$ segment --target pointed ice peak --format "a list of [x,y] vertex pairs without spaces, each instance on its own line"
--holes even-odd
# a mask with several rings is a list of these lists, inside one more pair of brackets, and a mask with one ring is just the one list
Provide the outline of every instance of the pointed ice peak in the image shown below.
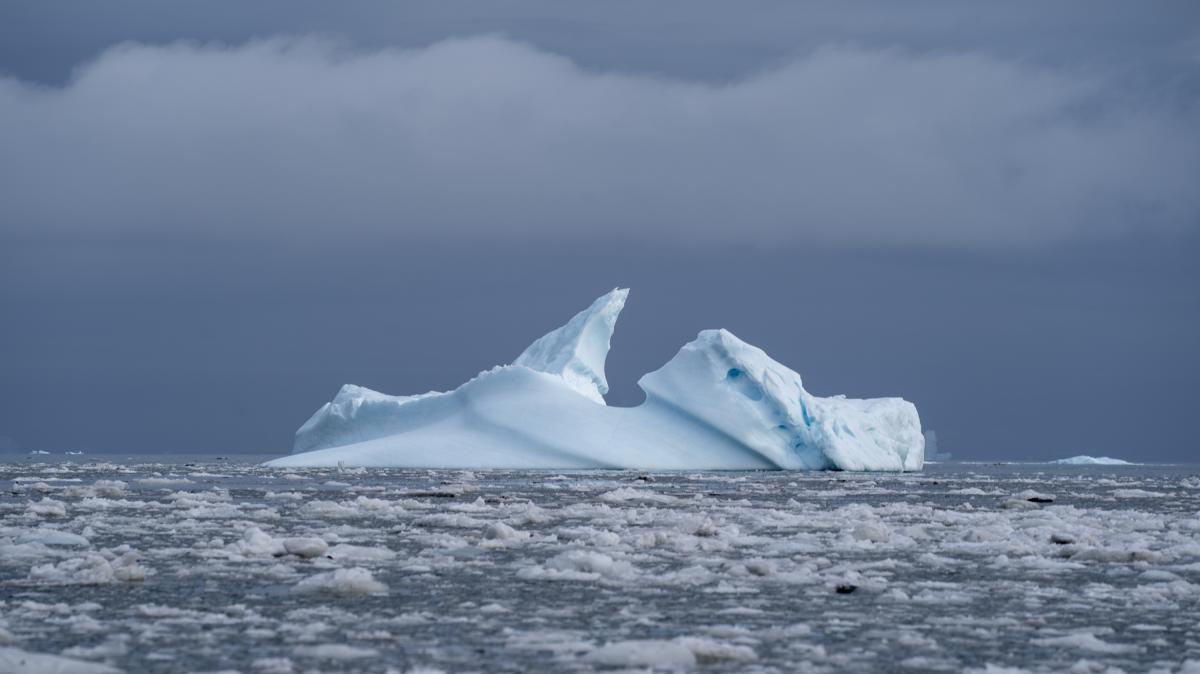
[[625,303],[629,289],[616,288],[593,302],[591,306],[575,316],[563,326],[543,336],[533,343],[512,364],[563,377],[566,383],[583,395],[604,405],[603,395],[609,392],[604,369],[611,338],[617,318]]

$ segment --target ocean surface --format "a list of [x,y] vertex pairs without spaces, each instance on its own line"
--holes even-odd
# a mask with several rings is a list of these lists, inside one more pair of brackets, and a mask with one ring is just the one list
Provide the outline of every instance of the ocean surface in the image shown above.
[[1200,672],[1200,469],[1195,466],[1090,466],[938,464],[914,474],[785,473],[781,472],[691,473],[265,469],[244,458],[9,457],[0,468],[0,671],[49,672],[581,672],[635,670],[722,672],[1150,672]]

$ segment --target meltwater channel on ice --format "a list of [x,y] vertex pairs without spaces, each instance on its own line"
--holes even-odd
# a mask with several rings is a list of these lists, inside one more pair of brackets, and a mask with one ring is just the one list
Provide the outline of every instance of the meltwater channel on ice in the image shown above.
[[268,462],[275,467],[353,466],[427,468],[571,469],[610,468],[661,470],[777,469],[875,471],[916,471],[923,467],[924,441],[916,406],[900,398],[858,399],[813,396],[803,388],[800,375],[724,329],[703,331],[663,367],[642,377],[638,382],[647,399],[637,407],[609,407],[603,399],[608,390],[604,367],[614,328],[629,291],[618,288],[604,295],[559,328],[534,341],[514,362],[488,370],[452,391],[405,396],[388,395],[347,384],[297,431],[293,454]]

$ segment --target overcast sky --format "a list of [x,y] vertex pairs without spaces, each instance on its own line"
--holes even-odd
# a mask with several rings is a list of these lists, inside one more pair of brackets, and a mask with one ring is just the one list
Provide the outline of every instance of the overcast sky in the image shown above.
[[0,11],[0,449],[286,454],[295,428],[347,381],[399,394],[449,388],[502,361],[615,285],[633,287],[609,360],[610,403],[637,404],[636,377],[660,365],[702,328],[726,327],[800,372],[814,394],[900,395],[912,400],[944,448],[963,458],[1055,458],[1084,453],[1151,461],[1200,460],[1191,426],[1200,367],[1200,3],[1187,2],[705,2],[310,2],[12,1]]

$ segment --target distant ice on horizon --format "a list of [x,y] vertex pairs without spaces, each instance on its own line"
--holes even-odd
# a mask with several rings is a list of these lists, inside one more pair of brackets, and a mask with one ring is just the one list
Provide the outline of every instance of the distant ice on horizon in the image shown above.
[[1074,465],[1134,465],[1131,462],[1119,459],[1107,457],[1096,457],[1082,455],[1058,460],[1050,462],[1055,464]]
[[276,467],[361,466],[423,468],[585,469],[592,468],[665,470],[780,469],[879,471],[914,471],[923,467],[925,443],[916,406],[900,398],[857,399],[813,396],[802,387],[800,375],[723,329],[703,331],[663,367],[642,377],[638,383],[647,395],[643,405],[625,408],[607,406],[604,366],[617,319],[629,291],[618,288],[604,295],[564,325],[533,342],[512,364],[492,368],[451,392],[432,392],[411,396],[393,396],[347,384],[297,431],[293,454],[267,463]]

